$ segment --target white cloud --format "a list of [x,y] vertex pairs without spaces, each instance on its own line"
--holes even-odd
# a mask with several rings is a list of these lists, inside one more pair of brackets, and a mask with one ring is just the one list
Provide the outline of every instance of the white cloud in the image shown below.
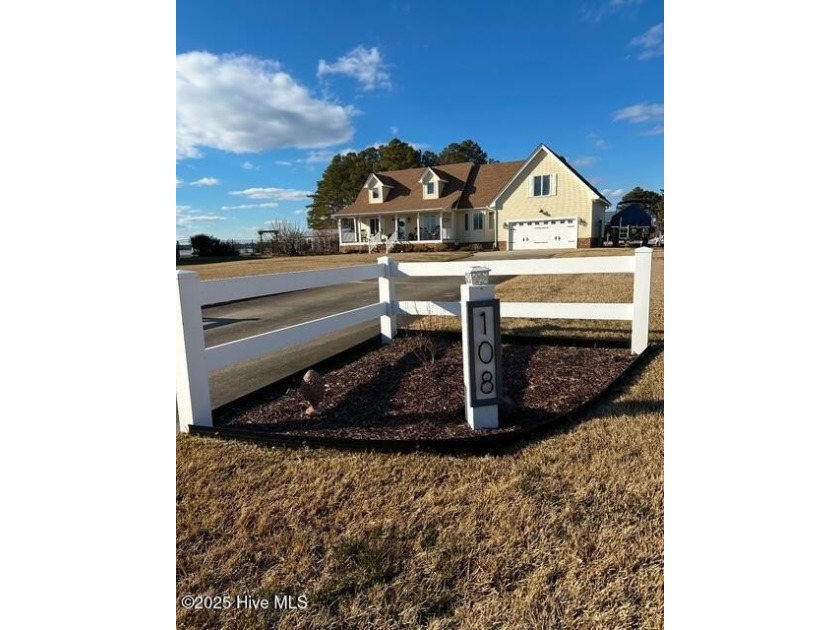
[[609,0],[605,3],[600,3],[593,5],[592,3],[585,5],[581,10],[584,19],[596,23],[605,18],[629,8],[635,5],[640,5],[644,0]]
[[255,168],[253,164],[249,161],[246,161],[241,164],[242,168],[246,170],[252,170]]
[[619,188],[617,189],[601,189],[602,194],[610,200],[613,201],[620,200],[626,190]]
[[295,160],[295,162],[309,165],[330,163],[335,155],[345,155],[354,151],[353,148],[348,147],[338,151],[327,150],[310,151],[306,157]]
[[203,210],[194,209],[189,205],[183,206],[176,206],[176,226],[188,227],[195,223],[219,221],[226,219],[223,216],[211,214],[200,214]]
[[279,160],[275,162],[275,163],[280,166],[291,166],[292,164],[292,162],[291,161]]
[[291,189],[277,188],[251,188],[241,191],[231,191],[230,195],[244,196],[251,199],[269,199],[277,201],[286,201],[307,199],[311,192]]
[[338,153],[330,150],[319,150],[317,151],[312,151],[304,158],[294,160],[298,163],[311,164],[323,164],[331,162],[332,158]]
[[206,187],[217,186],[221,184],[221,181],[216,178],[210,177],[204,177],[190,183],[189,186]]
[[658,125],[638,135],[644,136],[664,135],[664,125]]
[[664,118],[664,105],[642,103],[630,106],[617,111],[614,116],[613,121],[620,121],[624,120],[630,123],[635,124],[645,122],[652,120],[658,120]]
[[295,210],[294,213],[296,215],[301,215],[305,213],[307,211],[303,209],[297,209],[299,210]]
[[185,182],[179,178],[176,178],[176,188],[179,188],[183,186]]
[[365,91],[370,91],[378,87],[390,89],[391,85],[389,72],[379,51],[376,47],[368,49],[363,46],[358,46],[346,55],[341,57],[333,63],[328,63],[324,60],[319,60],[317,73],[319,78],[329,74],[336,74],[345,75],[356,79],[362,84]]
[[589,156],[585,156],[572,161],[572,166],[583,167],[591,166],[596,163],[597,159],[596,157]]
[[664,55],[664,23],[660,23],[652,27],[643,34],[634,38],[630,43],[630,47],[637,47],[641,48],[638,54],[638,59],[642,60],[646,60]]
[[589,140],[599,149],[605,149],[609,147],[608,143],[598,136],[596,133],[593,132],[588,135]]
[[390,129],[392,135],[397,136],[399,132],[399,128],[395,126],[391,126]]
[[288,74],[280,71],[279,62],[243,55],[219,56],[205,52],[192,52],[176,55],[176,159],[201,157],[201,146],[240,154],[287,148],[320,148],[348,141],[354,133],[350,118],[358,112],[353,106],[343,106],[313,97],[307,88],[300,85]]
[[267,202],[269,203],[251,204],[245,204],[233,206],[222,206],[220,210],[233,210],[244,209],[267,208],[276,208],[280,205],[275,202]]

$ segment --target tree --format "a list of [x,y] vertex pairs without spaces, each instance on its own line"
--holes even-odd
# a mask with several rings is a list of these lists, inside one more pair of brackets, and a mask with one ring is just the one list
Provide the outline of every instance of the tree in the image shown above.
[[201,257],[216,256],[239,256],[239,250],[235,242],[230,240],[223,241],[211,235],[202,234],[198,234],[190,237],[191,246],[197,256]]
[[428,150],[424,150],[421,155],[420,160],[420,166],[425,167],[431,166],[435,166],[439,164],[439,158],[437,154],[432,151]]
[[371,147],[358,153],[353,152],[335,156],[329,166],[325,169],[322,179],[318,181],[316,191],[311,197],[313,201],[308,207],[307,220],[310,229],[327,229],[334,228],[336,223],[332,216],[337,211],[353,203],[365,181],[371,172],[379,170],[380,156],[378,148]]
[[477,143],[469,139],[467,139],[459,143],[452,143],[443,149],[438,157],[438,164],[441,165],[465,162],[472,162],[476,164],[488,164],[488,155]]
[[654,215],[656,219],[657,225],[658,230],[660,234],[664,234],[664,189],[660,189],[661,195],[659,199],[655,203],[653,209]]
[[379,167],[380,171],[399,170],[413,168],[421,166],[421,153],[410,145],[394,137],[387,145],[383,145],[379,147],[380,162]]
[[658,193],[643,189],[637,186],[622,197],[622,201],[647,201],[654,203],[662,196]]
[[297,224],[286,220],[274,220],[270,225],[270,229],[275,231],[271,244],[273,253],[289,256],[300,255],[305,250],[307,245],[305,229],[301,227]]

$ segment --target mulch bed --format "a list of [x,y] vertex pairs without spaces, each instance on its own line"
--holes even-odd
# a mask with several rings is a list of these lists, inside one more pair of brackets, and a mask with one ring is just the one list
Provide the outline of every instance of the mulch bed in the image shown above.
[[[282,435],[368,440],[424,440],[475,436],[464,417],[464,392],[461,342],[450,338],[437,339],[434,362],[420,348],[425,339],[412,336],[402,336],[389,345],[378,348],[339,368],[323,374],[327,390],[318,415],[310,418],[305,415],[306,403],[298,390],[268,391],[259,396],[225,406],[213,419],[216,425],[276,433]],[[572,411],[602,391],[632,364],[635,358],[627,349],[574,347],[519,342],[502,344],[504,404],[500,406],[500,428],[481,432],[482,435],[519,431]]]

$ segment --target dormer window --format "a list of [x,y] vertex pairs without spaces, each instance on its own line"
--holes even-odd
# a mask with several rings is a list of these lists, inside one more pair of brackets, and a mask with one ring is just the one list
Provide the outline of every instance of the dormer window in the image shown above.
[[391,187],[387,182],[388,180],[384,181],[374,174],[371,174],[364,185],[368,192],[368,199],[370,204],[380,204],[384,202]]
[[424,199],[437,199],[441,196],[446,180],[442,179],[439,173],[428,166],[422,174],[419,183],[420,183]]

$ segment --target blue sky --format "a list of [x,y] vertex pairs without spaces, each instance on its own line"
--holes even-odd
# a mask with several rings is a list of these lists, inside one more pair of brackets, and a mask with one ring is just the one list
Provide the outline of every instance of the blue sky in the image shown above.
[[389,2],[364,5],[346,2],[196,2],[180,0],[177,5],[176,231],[179,239],[202,231],[224,238],[256,238],[256,231],[275,219],[304,222],[307,199],[333,154],[385,142],[396,136],[420,147],[440,151],[446,144],[468,138],[477,141],[491,157],[503,161],[524,159],[541,141],[568,159],[613,202],[636,185],[655,190],[664,188],[664,141],[663,4],[649,0],[604,0],[596,2]]

